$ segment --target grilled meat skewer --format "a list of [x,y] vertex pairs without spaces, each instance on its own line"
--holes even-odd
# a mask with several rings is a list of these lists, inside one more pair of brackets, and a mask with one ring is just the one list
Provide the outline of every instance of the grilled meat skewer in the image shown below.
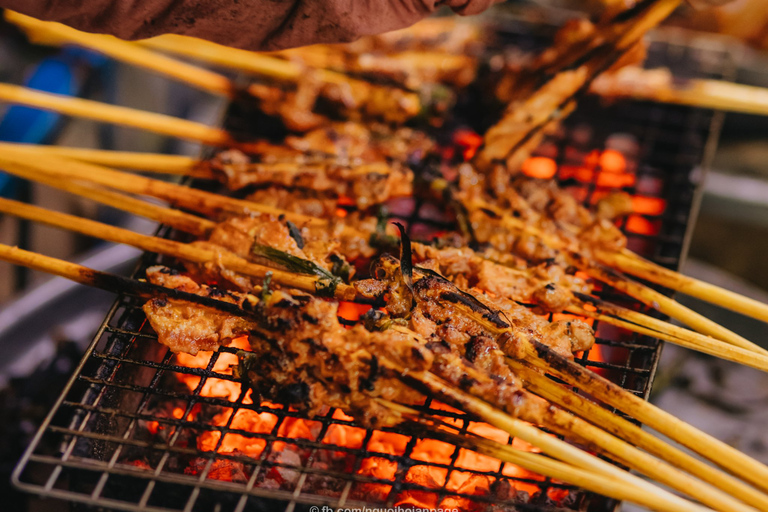
[[[263,399],[282,401],[314,415],[326,406],[339,407],[354,414],[365,424],[374,426],[391,425],[399,422],[399,418],[392,418],[385,408],[370,400],[371,396],[412,403],[420,401],[420,395],[401,384],[397,379],[377,374],[375,354],[385,354],[390,360],[418,371],[428,370],[433,357],[412,334],[369,332],[361,326],[346,330],[337,319],[337,303],[325,301],[294,291],[271,290],[265,293],[250,306],[254,312],[252,317],[242,318],[209,311],[183,301],[152,299],[145,304],[144,310],[160,341],[174,351],[194,353],[198,350],[213,350],[237,337],[248,336],[254,352],[243,355],[243,373],[254,385],[254,391]],[[147,279],[153,284],[219,298],[225,301],[245,301],[243,295],[199,284],[192,279],[163,267],[152,267],[147,270]]]
[[[496,297],[492,297],[481,292],[472,293],[459,289],[452,283],[435,272],[414,266],[412,286],[408,286],[399,261],[392,256],[383,256],[375,262],[373,272],[375,279],[356,281],[355,288],[364,296],[375,298],[387,297],[387,312],[395,318],[408,318],[415,331],[428,338],[436,338],[453,342],[463,353],[480,354],[497,351],[518,358],[522,357],[517,337],[532,339],[545,344],[561,355],[572,358],[574,352],[589,349],[594,342],[594,335],[588,325],[579,320],[549,322],[514,302]],[[488,330],[465,313],[468,307],[501,329],[510,329],[502,340],[496,340],[498,334]]]
[[[367,401],[371,395],[412,404],[419,397],[408,391],[404,396],[400,382],[393,384],[377,366],[376,355],[382,355],[398,365],[415,372],[431,370],[461,389],[496,404],[514,415],[523,415],[530,421],[543,419],[545,403],[523,392],[519,381],[508,371],[503,378],[492,378],[440,343],[430,343],[413,331],[396,326],[382,330],[367,331],[361,324],[348,330],[337,321],[337,303],[319,300],[308,295],[276,290],[266,295],[256,315],[265,320],[234,319],[179,301],[163,299],[150,300],[143,308],[160,341],[175,351],[194,351],[204,348],[210,350],[239,336],[248,335],[254,353],[244,360],[244,369],[260,398],[272,400],[291,399],[286,405],[293,405],[316,415],[325,405],[337,406],[356,415],[365,425],[378,426],[382,420],[369,411]],[[185,276],[175,274],[162,267],[151,267],[146,274],[151,283],[192,293],[213,294],[220,293]],[[239,293],[225,292],[226,300],[237,300]],[[367,403],[365,408],[356,405],[358,401]],[[248,360],[259,363],[249,365]]]

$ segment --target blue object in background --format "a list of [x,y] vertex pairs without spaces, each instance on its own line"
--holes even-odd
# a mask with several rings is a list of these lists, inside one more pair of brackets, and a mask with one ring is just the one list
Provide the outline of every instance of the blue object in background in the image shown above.
[[[75,48],[66,48],[57,56],[47,58],[38,64],[24,84],[30,88],[63,95],[77,96],[82,84],[82,69],[102,65],[106,59],[95,54]],[[37,144],[48,142],[57,128],[62,116],[56,113],[23,106],[9,106],[0,123],[0,141]],[[13,198],[16,194],[18,179],[0,172],[0,196]]]

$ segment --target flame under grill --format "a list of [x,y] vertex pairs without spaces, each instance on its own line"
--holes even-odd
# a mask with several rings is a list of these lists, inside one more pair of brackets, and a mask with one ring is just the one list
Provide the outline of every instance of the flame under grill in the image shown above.
[[[112,509],[139,510],[304,510],[313,505],[336,507],[375,507],[410,506],[470,510],[611,510],[617,503],[538,477],[512,465],[473,460],[465,450],[447,448],[397,430],[375,431],[357,428],[337,411],[311,420],[275,405],[250,403],[246,390],[240,390],[228,367],[238,347],[230,346],[190,364],[190,358],[178,358],[157,343],[135,298],[120,296],[59,400],[14,473],[16,485],[31,492]],[[632,250],[667,267],[677,268],[684,254],[698,196],[694,170],[712,151],[720,116],[691,108],[629,102],[597,108],[598,99],[586,98],[559,134],[546,140],[526,169],[537,176],[556,171],[555,178],[589,204],[610,188],[619,187],[633,194],[636,212],[623,224]],[[595,347],[577,360],[641,396],[648,397],[660,351],[660,341],[595,322],[598,338]],[[651,62],[702,77],[722,75],[728,55],[722,50],[665,42],[651,47]],[[442,415],[462,432],[485,428],[441,405],[429,402],[424,407]],[[427,205],[416,204],[405,215],[412,233],[435,222]],[[625,297],[603,290],[600,296],[642,309]],[[160,260],[154,255],[144,255],[136,275]],[[236,111],[228,114],[227,124],[239,125]],[[43,448],[58,443],[61,450],[53,454]]]

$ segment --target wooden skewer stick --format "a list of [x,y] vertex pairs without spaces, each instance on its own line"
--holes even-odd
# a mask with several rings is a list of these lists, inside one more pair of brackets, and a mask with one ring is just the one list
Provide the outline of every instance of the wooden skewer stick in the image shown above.
[[606,268],[602,268],[598,265],[582,263],[584,270],[591,276],[639,300],[647,305],[684,323],[703,334],[709,335],[737,346],[764,355],[768,355],[768,350],[765,349],[721,326],[715,322],[699,314],[657,291]]
[[[133,246],[143,250],[171,256],[184,260],[199,263],[217,262],[228,269],[252,277],[263,279],[268,273],[272,273],[272,282],[313,293],[318,290],[318,279],[312,276],[293,273],[253,263],[225,251],[217,251],[161,238],[141,234],[95,221],[37,207],[11,200],[0,198],[0,212],[109,241]],[[335,288],[335,297],[344,300],[353,300],[357,294],[352,286],[341,283]]]
[[146,299],[161,297],[189,302],[212,309],[239,316],[249,315],[240,305],[166,287],[147,282],[96,270],[63,260],[24,250],[4,244],[0,244],[0,260],[39,271],[65,278],[75,282],[114,293],[124,293]]
[[238,147],[245,146],[234,141],[226,131],[199,123],[166,115],[102,103],[95,101],[38,91],[20,86],[0,83],[0,101],[19,104],[103,122],[127,126],[165,135],[191,140],[214,146],[223,147],[227,146]]
[[439,427],[447,427],[446,424],[427,417],[421,412],[406,406],[381,399],[375,400],[401,415],[429,428],[431,436],[457,446],[496,458],[501,461],[511,463],[538,474],[559,480],[568,484],[577,486],[596,493],[624,501],[632,502],[654,510],[664,510],[669,505],[654,494],[649,494],[614,477],[576,467],[537,453],[521,450],[474,435],[458,435]]
[[485,202],[476,200],[465,204],[469,208],[490,211],[501,220],[503,226],[511,231],[531,235],[540,239],[548,246],[559,251],[575,266],[586,272],[591,276],[633,297],[646,305],[682,322],[699,332],[713,337],[736,346],[768,356],[768,351],[711,320],[680,304],[674,300],[648,287],[589,260],[566,247],[565,242],[557,237],[528,224]]
[[647,402],[589,370],[553,352],[548,347],[540,344],[531,344],[526,347],[526,361],[532,366],[542,371],[553,375],[570,384],[578,387],[602,401],[625,412],[649,427],[696,452],[763,491],[768,491],[768,467],[720,441]]
[[[138,44],[155,49],[185,56],[194,59],[259,76],[265,76],[279,81],[295,83],[301,80],[306,74],[306,67],[294,62],[263,54],[225,46],[200,39],[172,34],[141,40]],[[317,76],[320,81],[327,84],[337,85],[366,83],[338,72],[321,69],[316,69]]]
[[97,52],[129,64],[151,70],[208,92],[230,98],[235,97],[235,89],[230,79],[220,74],[155,52],[109,35],[85,33],[61,24],[42,21],[11,11],[5,11],[5,19],[24,30],[32,42],[40,44],[59,45],[68,43],[91,49]]
[[637,504],[653,510],[664,510],[669,506],[666,502],[653,495],[614,478],[581,469],[547,457],[511,447],[473,436],[469,438],[442,432],[438,437],[456,446],[460,446],[498,459],[505,462],[511,463],[535,473],[561,481],[565,483],[578,486],[589,491],[623,501]]
[[507,360],[515,373],[525,381],[525,387],[537,395],[570,411],[613,434],[622,438],[686,471],[732,495],[738,497],[746,503],[763,511],[768,510],[768,496],[730,475],[708,465],[696,458],[650,434],[637,426],[571,390],[551,380],[532,368],[525,361]]
[[12,145],[0,143],[0,161],[7,172],[14,173],[18,169],[32,170],[55,176],[61,179],[74,179],[88,182],[129,193],[154,197],[168,202],[175,207],[184,208],[215,218],[225,214],[236,214],[249,215],[261,213],[278,215],[285,214],[286,218],[298,224],[325,226],[329,225],[326,220],[288,212],[250,201],[232,198],[138,175],[118,171],[104,167],[68,159],[45,156],[30,159],[26,152],[17,152]]
[[628,250],[624,250],[620,253],[608,253],[601,251],[596,253],[597,258],[606,264],[621,271],[660,285],[746,315],[768,323],[768,305],[723,288],[689,277],[663,267],[644,259]]
[[231,100],[236,99],[241,90],[254,97],[264,99],[270,96],[269,88],[253,83],[240,89],[226,76],[208,69],[184,62],[128,41],[122,40],[110,35],[82,32],[58,23],[41,21],[12,11],[6,11],[5,18],[24,30],[31,41],[39,44],[58,45],[71,43],[89,49],[134,66],[146,69],[209,93],[227,98]]
[[[41,155],[72,159],[84,162],[108,167],[129,169],[159,174],[169,174],[204,179],[219,180],[232,187],[232,182],[227,179],[224,173],[218,173],[213,170],[210,163],[203,160],[197,160],[187,156],[76,148],[59,146],[7,143],[0,143],[0,147],[8,148],[18,152],[26,152],[31,155]],[[330,157],[324,160],[310,163],[294,161],[262,162],[254,162],[243,167],[241,173],[255,172],[264,175],[264,183],[273,182],[280,184],[296,175],[310,175],[320,172],[333,165],[335,161]],[[347,177],[363,176],[373,173],[380,175],[388,175],[392,170],[384,164],[374,166],[364,165],[348,170]],[[249,181],[241,186],[262,183]]]
[[755,510],[722,491],[704,483],[622,440],[579,418],[559,408],[550,407],[546,413],[544,426],[565,436],[585,441],[591,445],[595,446],[607,456],[623,464],[648,476],[654,480],[669,486],[694,498],[704,504],[718,510],[729,512],[737,510],[750,511]]
[[597,301],[601,305],[596,312],[581,305],[575,304],[568,307],[569,311],[578,315],[596,319],[647,336],[661,339],[689,349],[694,350],[760,370],[768,372],[768,356],[714,339],[686,329],[681,328],[654,318],[628,309]]
[[17,168],[12,174],[23,178],[41,183],[98,202],[102,204],[165,224],[181,231],[200,237],[206,237],[217,224],[207,219],[175,209],[162,206],[138,199],[122,193],[109,190],[96,185],[57,178],[53,175]]
[[751,86],[718,80],[704,79],[692,79],[679,83],[668,69],[645,69],[635,66],[628,66],[614,73],[601,75],[591,85],[590,92],[609,97],[629,98],[690,106],[694,107],[758,115],[768,115],[768,89],[761,87]]
[[[424,386],[431,394],[468,412],[516,437],[521,439],[541,449],[546,453],[562,461],[584,469],[608,476],[615,477],[658,494],[659,489],[654,486],[649,487],[647,482],[630,475],[618,468],[544,432],[529,424],[504,413],[487,403],[471,395],[454,388],[438,377],[429,373],[406,372],[404,368],[398,368],[385,360],[383,364],[388,365],[390,369],[401,374],[406,381],[415,381]],[[702,510],[699,506],[675,496],[676,501],[681,500],[678,505],[686,509]]]
[[109,167],[120,168],[159,173],[187,176],[198,178],[211,178],[211,174],[205,169],[200,169],[200,160],[188,156],[153,153],[130,152],[47,145],[8,143],[2,143],[4,148],[8,148],[18,152],[24,152],[33,157],[41,155],[72,159],[80,161]]

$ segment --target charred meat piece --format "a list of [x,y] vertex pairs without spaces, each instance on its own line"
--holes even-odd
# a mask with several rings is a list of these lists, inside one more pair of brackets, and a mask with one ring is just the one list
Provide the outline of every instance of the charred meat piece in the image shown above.
[[[354,267],[350,265],[339,251],[339,241],[325,230],[300,227],[283,218],[265,214],[254,216],[237,216],[218,223],[212,231],[207,240],[197,241],[192,243],[217,252],[233,254],[265,265],[301,273],[320,274],[331,279],[335,276],[343,280],[348,280],[354,273]],[[229,283],[244,292],[253,289],[253,283],[249,278],[233,272],[215,260],[201,264],[187,264],[187,268],[201,279],[207,282]]]
[[321,163],[303,164],[290,162],[233,164],[212,167],[213,172],[233,191],[252,185],[274,185],[285,187],[307,189],[340,197],[351,198],[359,208],[364,209],[395,197],[410,196],[412,192],[413,174],[408,168],[396,162],[390,164],[383,162],[364,163],[357,165],[343,165],[330,159]]
[[449,248],[441,249],[421,244],[413,244],[413,253],[415,261],[422,267],[431,268],[463,288],[476,288],[510,300],[537,305],[546,311],[559,312],[566,308],[573,300],[572,292],[589,293],[592,287],[582,279],[567,273],[563,267],[551,261],[546,261],[536,266],[525,268],[515,268],[501,264],[479,255],[468,248]]
[[390,425],[399,421],[399,417],[370,399],[376,397],[408,403],[420,402],[421,396],[388,372],[378,358],[384,357],[395,364],[417,372],[428,370],[434,360],[423,339],[408,331],[369,332],[363,326],[347,329],[339,323],[337,316],[338,303],[325,301],[305,294],[276,291],[267,294],[260,300],[198,284],[188,277],[174,274],[164,267],[153,267],[146,277],[153,283],[236,303],[248,302],[247,308],[253,313],[245,317],[238,317],[182,301],[150,300],[144,309],[150,323],[157,333],[159,341],[173,350],[195,354],[199,350],[214,350],[236,337],[247,335],[253,351],[242,355],[241,374],[251,382],[257,395],[262,399],[282,402],[316,414],[328,406],[341,408],[371,426]]
[[[439,274],[418,267],[414,269],[412,287],[407,284],[398,261],[390,256],[384,256],[375,261],[373,274],[376,279],[359,281],[355,285],[359,292],[365,296],[386,297],[388,311],[392,316],[408,318],[414,330],[426,338],[443,340],[457,348],[462,355],[466,355],[467,345],[471,340],[484,346],[493,341],[497,355],[508,354],[513,357],[521,357],[521,343],[527,340],[542,342],[566,357],[573,357],[574,352],[587,349],[594,343],[594,334],[587,324],[578,320],[560,321],[551,323],[510,299],[492,296],[478,290],[463,291]],[[485,371],[504,373],[503,364],[497,360],[485,359]]]
[[[195,355],[199,351],[216,350],[219,346],[229,344],[232,339],[249,333],[249,323],[246,319],[187,302],[161,298],[153,298],[142,307],[150,323],[158,336],[158,341],[167,346],[174,352],[183,352]],[[154,284],[227,302],[241,304],[246,297],[223,290],[199,284],[189,277],[182,275],[166,267],[154,266],[146,270],[147,279]]]

